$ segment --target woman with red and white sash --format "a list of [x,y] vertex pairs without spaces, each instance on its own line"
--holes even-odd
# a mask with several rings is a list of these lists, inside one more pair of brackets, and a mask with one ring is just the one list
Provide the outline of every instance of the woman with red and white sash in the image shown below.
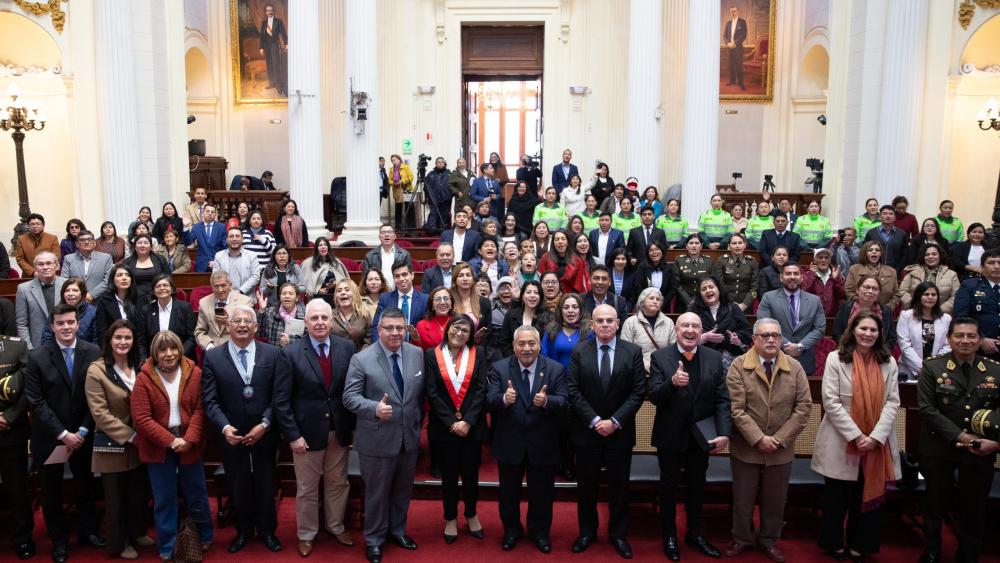
[[477,516],[478,485],[482,443],[486,435],[485,406],[488,363],[483,349],[470,345],[473,328],[472,321],[466,315],[455,315],[445,326],[445,336],[441,344],[425,351],[426,392],[430,408],[428,424],[428,438],[441,471],[445,525],[444,538],[449,545],[458,538],[457,510],[459,497],[458,479],[462,479],[462,497],[467,527],[471,536],[480,540],[484,538],[483,528]]

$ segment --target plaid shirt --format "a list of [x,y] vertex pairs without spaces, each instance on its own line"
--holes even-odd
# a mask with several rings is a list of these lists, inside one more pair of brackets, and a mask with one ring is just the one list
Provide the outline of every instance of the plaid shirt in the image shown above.
[[[274,306],[270,306],[264,311],[258,313],[258,329],[257,336],[266,339],[267,342],[274,345],[279,345],[281,335],[285,329],[285,323],[278,311],[279,304]],[[305,307],[302,303],[296,303],[295,319],[304,319]],[[295,340],[301,336],[290,336],[290,342]]]

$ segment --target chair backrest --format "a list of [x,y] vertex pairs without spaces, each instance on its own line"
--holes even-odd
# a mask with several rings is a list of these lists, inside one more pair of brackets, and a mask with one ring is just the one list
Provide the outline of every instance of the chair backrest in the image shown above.
[[205,286],[200,286],[196,287],[191,290],[190,301],[192,308],[196,314],[199,310],[199,303],[202,298],[212,293],[212,287],[207,285]]
[[176,291],[175,295],[175,299],[182,301],[188,301],[188,299],[187,292],[183,289],[178,288]]
[[406,249],[415,247],[414,246],[414,245],[411,241],[399,239],[398,238],[395,244],[401,248],[406,248]]
[[361,265],[362,263],[361,261],[349,258],[338,257],[348,271],[351,272],[361,271],[362,269]]
[[18,279],[21,277],[19,272],[13,268],[10,268],[8,276],[8,279]]
[[359,240],[349,240],[347,241],[341,242],[338,246],[342,248],[362,247],[366,247],[368,245],[364,242]]
[[433,249],[437,249],[441,243],[440,239],[439,239],[432,241],[429,245],[429,247]]

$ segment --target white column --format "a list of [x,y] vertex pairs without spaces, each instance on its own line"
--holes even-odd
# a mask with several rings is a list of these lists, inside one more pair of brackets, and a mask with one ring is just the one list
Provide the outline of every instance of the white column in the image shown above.
[[341,240],[361,240],[370,244],[377,244],[380,212],[378,165],[378,116],[380,100],[377,90],[379,76],[378,53],[378,40],[379,34],[376,3],[369,0],[347,0],[346,19],[346,33],[347,75],[343,87],[348,93],[347,99],[350,104],[350,89],[368,94],[367,120],[360,122],[349,121],[345,135],[345,145],[347,149],[347,218]]
[[320,19],[319,0],[295,0],[289,3],[289,21],[294,22],[294,32],[288,46],[289,185],[290,196],[297,201],[302,215],[313,238],[327,233],[323,216],[323,196],[325,184],[322,174],[322,145],[320,91]]
[[670,69],[669,73],[660,73],[662,116],[660,120],[660,174],[662,179],[659,185],[661,197],[669,186],[681,182],[683,170],[683,154],[685,77],[685,70],[687,46],[687,31],[688,3],[683,1],[667,1],[663,7],[664,14],[662,28],[671,32],[663,35],[662,64]]
[[891,0],[887,9],[885,44],[882,69],[881,108],[874,191],[881,204],[889,204],[894,196],[903,195],[912,201],[916,186],[919,161],[924,85],[923,81],[926,56],[925,40],[927,32],[928,0]]
[[629,5],[628,94],[627,101],[626,164],[625,176],[635,176],[639,181],[641,189],[649,185],[661,185],[660,166],[661,159],[659,117],[661,111],[662,9],[662,0],[630,0]]
[[720,3],[701,0],[690,0],[688,4],[687,54],[685,73],[685,99],[682,209],[692,228],[696,227],[698,216],[709,206],[709,200],[716,191],[716,172],[718,145],[720,14]]
[[124,0],[99,0],[94,3],[96,55],[98,134],[106,217],[117,225],[119,233],[123,233],[142,205],[141,198],[136,103],[134,43],[130,1]]

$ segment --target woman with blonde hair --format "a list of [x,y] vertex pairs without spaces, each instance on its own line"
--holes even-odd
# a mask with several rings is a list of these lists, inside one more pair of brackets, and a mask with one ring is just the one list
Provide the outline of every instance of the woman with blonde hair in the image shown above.
[[372,316],[367,312],[357,285],[352,279],[348,278],[337,281],[333,288],[333,304],[331,334],[343,337],[354,342],[355,352],[360,351],[371,343],[370,338]]

